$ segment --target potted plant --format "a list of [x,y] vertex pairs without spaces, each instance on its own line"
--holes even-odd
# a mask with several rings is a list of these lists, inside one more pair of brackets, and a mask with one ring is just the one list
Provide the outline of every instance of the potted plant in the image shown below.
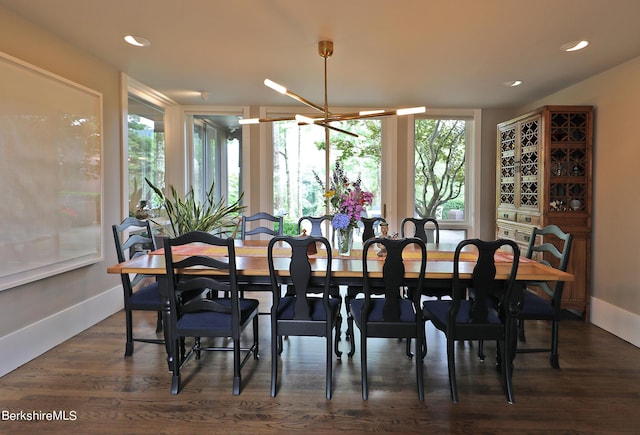
[[240,205],[244,193],[232,204],[225,204],[225,198],[223,197],[216,201],[214,193],[214,182],[207,193],[205,201],[201,202],[196,200],[192,186],[182,199],[174,187],[170,184],[168,196],[149,180],[145,178],[147,183],[159,198],[166,212],[169,222],[169,226],[159,224],[152,220],[157,225],[161,228],[161,232],[171,237],[175,237],[190,231],[203,231],[219,236],[229,235],[235,237],[239,222],[239,216],[246,206]]

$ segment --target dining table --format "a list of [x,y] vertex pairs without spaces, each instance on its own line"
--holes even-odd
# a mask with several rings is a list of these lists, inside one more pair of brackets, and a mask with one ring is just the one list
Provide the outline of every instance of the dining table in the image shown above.
[[[238,284],[256,285],[270,291],[270,274],[267,259],[267,250],[268,240],[238,240],[234,241],[237,280]],[[453,258],[457,243],[428,243],[426,270],[423,283],[424,288],[450,290],[453,276]],[[144,274],[156,277],[163,297],[168,298],[164,250],[158,249],[106,268],[109,274]],[[331,278],[333,286],[363,285],[363,264],[361,244],[356,244],[348,256],[340,256],[334,249],[331,261]],[[521,256],[516,277],[516,281],[521,289],[523,283],[529,281],[573,281],[573,275]],[[176,261],[185,256],[204,255],[224,260],[226,248],[192,244],[174,248],[173,254]],[[285,245],[276,245],[274,249],[274,267],[282,282],[289,275],[290,251]],[[496,280],[506,280],[509,276],[513,257],[513,253],[498,251],[495,256]],[[461,252],[459,271],[461,280],[471,280],[477,254],[471,250]],[[374,249],[369,251],[367,266],[370,276],[374,280],[381,277],[385,258]],[[409,250],[404,254],[405,274],[408,279],[418,279],[419,270],[418,251]],[[318,253],[310,255],[312,271],[312,279],[323,279],[328,256],[321,249]],[[212,275],[211,270],[199,268],[190,268],[175,271],[180,274],[193,275]],[[168,314],[168,299],[163,316]],[[165,343],[169,344],[169,337],[165,336]]]

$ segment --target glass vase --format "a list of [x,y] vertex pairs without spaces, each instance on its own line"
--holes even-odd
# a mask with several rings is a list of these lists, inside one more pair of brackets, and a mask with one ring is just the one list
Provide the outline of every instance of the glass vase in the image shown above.
[[336,230],[337,246],[338,254],[342,256],[350,256],[353,242],[353,227],[346,227],[348,228],[340,229]]

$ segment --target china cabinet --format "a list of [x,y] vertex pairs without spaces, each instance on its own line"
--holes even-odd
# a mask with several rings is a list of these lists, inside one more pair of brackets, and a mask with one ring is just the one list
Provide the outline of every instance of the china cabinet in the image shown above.
[[[592,162],[593,106],[546,106],[497,125],[497,205],[496,236],[516,241],[524,253],[527,248],[533,227],[541,227],[551,224],[556,224],[565,231],[573,233],[574,238],[568,271],[575,275],[575,281],[565,284],[562,306],[587,317],[590,292],[590,265],[592,190]],[[543,241],[554,243],[553,239]]]

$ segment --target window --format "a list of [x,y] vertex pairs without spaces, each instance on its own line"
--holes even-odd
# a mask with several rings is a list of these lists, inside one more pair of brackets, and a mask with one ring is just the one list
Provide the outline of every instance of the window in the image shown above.
[[469,117],[421,117],[415,119],[414,128],[415,193],[414,202],[414,215],[418,217],[436,217],[441,223],[441,241],[458,241],[465,238],[472,218],[472,203],[473,195],[467,185],[470,178],[469,150],[472,143],[472,130],[474,123]]
[[216,198],[225,197],[228,203],[232,203],[238,199],[241,191],[240,176],[240,155],[242,136],[242,130],[237,123],[237,116],[221,115],[193,115],[193,126],[191,170],[191,182],[195,195],[200,201],[204,201],[212,183],[214,184],[214,190]]
[[327,207],[324,193],[336,161],[340,161],[348,177],[354,181],[360,176],[363,189],[374,193],[374,202],[367,212],[369,216],[380,215],[381,209],[381,124],[379,120],[369,119],[332,123],[332,126],[357,134],[357,138],[347,134],[330,130],[330,150],[325,149],[325,129],[318,126],[298,125],[296,121],[273,122],[273,209],[275,214],[284,216],[286,234],[296,234],[298,218],[305,215],[318,216],[332,212]]
[[154,185],[163,188],[165,177],[165,146],[164,123],[164,110],[130,94],[128,98],[128,173],[129,195],[129,215],[134,216],[139,208],[157,208],[158,204],[153,204],[153,192],[144,179],[149,179]]

